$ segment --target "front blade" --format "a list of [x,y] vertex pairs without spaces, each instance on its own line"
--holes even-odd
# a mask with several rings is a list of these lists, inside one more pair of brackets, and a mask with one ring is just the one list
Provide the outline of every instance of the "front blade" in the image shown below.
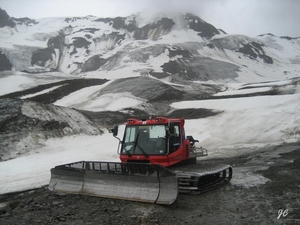
[[104,162],[83,162],[78,162],[57,166],[51,170],[51,180],[49,185],[49,189],[54,191],[78,194],[90,195],[102,197],[128,200],[161,204],[171,204],[177,199],[178,191],[178,182],[175,174],[167,169],[159,165],[148,164]]

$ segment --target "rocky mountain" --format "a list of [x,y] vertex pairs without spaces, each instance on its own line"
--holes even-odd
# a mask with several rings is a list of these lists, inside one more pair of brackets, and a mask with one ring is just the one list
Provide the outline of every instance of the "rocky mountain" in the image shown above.
[[[290,70],[288,65],[300,64],[300,38],[278,37],[271,34],[266,34],[255,38],[242,35],[230,35],[216,28],[195,15],[175,13],[171,15],[158,15],[151,18],[145,18],[140,14],[135,14],[127,17],[103,18],[92,16],[68,18],[47,18],[36,20],[25,18],[12,18],[2,9],[0,13],[1,18],[0,31],[1,42],[0,47],[0,70],[11,70],[33,72],[58,71],[69,74],[79,75],[93,72],[102,73],[127,69],[128,73],[139,75],[150,75],[160,79],[170,76],[177,75],[186,80],[238,80],[246,74],[256,77],[267,77],[267,73],[280,78],[300,72]],[[283,53],[285,57],[281,57]]]

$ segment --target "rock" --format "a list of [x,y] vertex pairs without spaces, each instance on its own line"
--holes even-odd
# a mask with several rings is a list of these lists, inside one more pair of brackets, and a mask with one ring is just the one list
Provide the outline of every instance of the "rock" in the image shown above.
[[118,206],[114,206],[111,210],[112,212],[116,212],[120,211],[120,208]]
[[62,216],[58,216],[57,219],[59,221],[66,221],[67,220],[66,217]]
[[10,61],[5,54],[5,53],[0,50],[0,71],[10,70],[12,69],[12,65]]
[[53,206],[57,206],[61,204],[59,201],[56,201],[52,203]]

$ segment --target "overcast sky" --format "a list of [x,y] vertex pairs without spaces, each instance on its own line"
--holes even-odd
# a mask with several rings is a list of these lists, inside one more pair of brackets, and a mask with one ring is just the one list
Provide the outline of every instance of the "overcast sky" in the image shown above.
[[214,26],[221,29],[230,34],[242,34],[254,37],[261,34],[267,33],[271,33],[277,36],[283,36],[300,37],[300,0],[0,0],[0,7],[5,10],[10,16],[18,18],[23,17],[28,17],[34,19],[48,17],[65,17],[93,15],[99,17],[104,17],[127,16],[133,13],[140,12],[153,12],[165,10],[193,13]]

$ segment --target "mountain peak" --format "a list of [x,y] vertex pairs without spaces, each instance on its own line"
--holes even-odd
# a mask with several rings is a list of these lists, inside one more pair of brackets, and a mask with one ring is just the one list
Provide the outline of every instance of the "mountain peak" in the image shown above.
[[0,28],[7,26],[12,27],[14,27],[16,25],[12,18],[10,18],[10,17],[5,10],[4,10],[0,8]]
[[[0,44],[1,70],[9,70],[39,72],[43,69],[45,71],[59,71],[67,74],[97,73],[105,73],[125,69],[132,73],[159,78],[177,76],[187,80],[235,80],[246,74],[263,77],[274,70],[278,77],[289,73],[270,68],[275,64],[281,69],[280,65],[298,65],[298,50],[285,53],[288,57],[283,59],[275,54],[279,51],[274,49],[285,49],[289,44],[291,49],[298,49],[298,41],[288,37],[273,38],[271,34],[255,38],[239,35],[230,35],[203,20],[198,16],[191,13],[184,13],[169,11],[137,13],[126,17],[100,18],[93,16],[77,17],[45,18],[34,21],[28,18],[16,19],[10,17],[2,8],[0,14],[2,25],[0,32],[1,40]],[[263,68],[260,72],[252,72],[252,66]],[[294,69],[291,76],[299,70]]]

